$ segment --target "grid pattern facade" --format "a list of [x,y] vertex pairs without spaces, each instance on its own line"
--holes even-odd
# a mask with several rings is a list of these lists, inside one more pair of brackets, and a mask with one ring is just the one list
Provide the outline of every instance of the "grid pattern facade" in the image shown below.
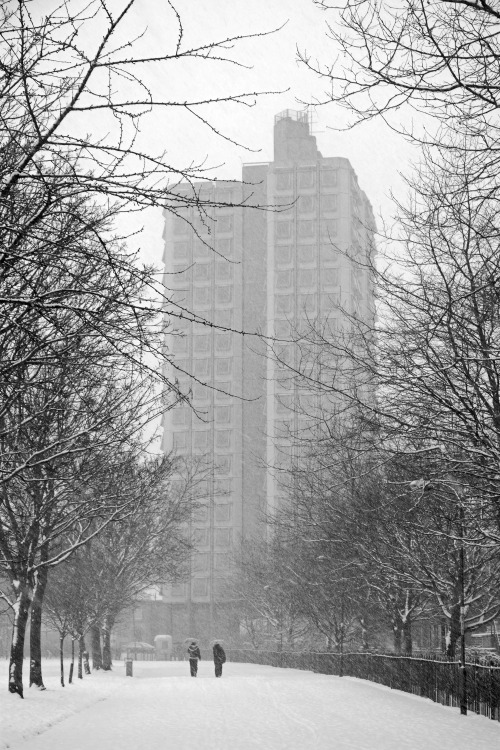
[[[282,362],[297,366],[301,351],[292,342],[299,330],[315,321],[333,332],[348,326],[343,310],[365,319],[373,319],[373,297],[370,276],[366,261],[373,251],[374,222],[371,207],[348,160],[339,157],[325,158],[319,153],[306,116],[288,110],[275,118],[275,162],[243,166],[242,183],[220,183],[216,188],[204,187],[206,197],[235,205],[250,194],[253,205],[277,206],[277,211],[227,206],[211,209],[206,216],[190,208],[182,218],[165,216],[165,282],[179,308],[191,311],[205,323],[179,322],[175,326],[182,334],[172,339],[179,381],[186,393],[191,388],[193,409],[183,406],[170,411],[164,419],[164,447],[195,458],[204,456],[210,469],[200,493],[205,500],[191,527],[197,550],[191,562],[191,581],[168,590],[170,601],[211,604],[224,596],[224,582],[230,563],[231,551],[240,539],[262,531],[258,524],[259,510],[277,503],[280,495],[272,474],[264,466],[280,463],[276,448],[285,434],[307,429],[315,410],[321,408],[317,394],[295,384],[284,364],[264,356],[264,346],[258,338],[238,335],[237,331],[260,332],[282,341],[275,347]],[[209,327],[212,322],[227,331]]]

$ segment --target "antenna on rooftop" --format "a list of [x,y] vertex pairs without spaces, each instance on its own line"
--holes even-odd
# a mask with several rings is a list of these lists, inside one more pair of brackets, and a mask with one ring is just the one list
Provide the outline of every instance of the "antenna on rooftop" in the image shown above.
[[306,105],[305,110],[307,117],[309,125],[309,131],[311,135],[315,135],[319,133],[324,133],[326,130],[321,130],[317,127],[318,119],[315,107],[310,105]]

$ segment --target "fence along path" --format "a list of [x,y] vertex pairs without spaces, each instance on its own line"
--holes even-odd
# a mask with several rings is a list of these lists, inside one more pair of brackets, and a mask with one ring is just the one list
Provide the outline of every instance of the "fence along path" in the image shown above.
[[[444,705],[459,707],[461,695],[461,663],[431,656],[403,656],[367,653],[295,652],[265,652],[250,650],[230,650],[228,656],[233,661],[312,671],[318,673],[361,678],[423,697]],[[500,722],[500,666],[475,662],[466,662],[466,701],[468,710]]]

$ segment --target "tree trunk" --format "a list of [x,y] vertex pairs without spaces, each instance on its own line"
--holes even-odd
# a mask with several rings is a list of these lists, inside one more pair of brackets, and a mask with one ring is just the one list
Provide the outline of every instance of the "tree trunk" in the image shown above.
[[101,646],[100,634],[100,630],[98,625],[94,625],[91,629],[91,640],[92,662],[92,667],[94,670],[98,670],[102,669],[103,665],[103,660]]
[[409,656],[412,654],[412,622],[409,617],[403,624],[402,635],[402,649],[404,655]]
[[33,684],[41,690],[45,690],[42,673],[41,640],[42,616],[42,605],[47,583],[47,568],[42,568],[37,571],[32,603],[31,610],[30,649],[30,688]]
[[64,635],[60,635],[59,645],[60,663],[60,676],[61,686],[65,688],[64,677]]
[[68,684],[72,684],[74,668],[75,652],[75,640],[73,636],[72,635],[71,648],[71,661],[70,666]]
[[111,632],[112,626],[110,621],[106,620],[103,627],[102,632],[103,641],[102,658],[103,659],[102,666],[103,670],[108,671],[112,669],[112,659],[110,642],[111,638]]
[[278,645],[278,650],[280,653],[283,652],[283,622],[282,624],[280,620],[280,627]]
[[365,616],[360,616],[359,621],[361,629],[362,637],[362,651],[368,651],[369,647],[368,629],[366,621]]
[[84,637],[80,635],[79,639],[78,662],[78,678],[83,680],[83,654],[85,650],[85,644]]
[[89,653],[86,649],[83,652],[83,661],[84,671],[86,675],[90,675],[91,671],[89,661]]
[[23,699],[23,686],[22,677],[25,637],[31,599],[29,585],[18,583],[17,598],[14,607],[14,616],[9,667],[9,692],[18,694]]
[[451,610],[451,618],[449,624],[449,630],[447,635],[446,654],[449,659],[454,659],[458,642],[461,636],[460,627],[460,607],[457,603]]
[[394,650],[396,654],[401,654],[402,648],[402,630],[400,626],[399,628],[399,623],[394,622],[393,626],[394,644]]

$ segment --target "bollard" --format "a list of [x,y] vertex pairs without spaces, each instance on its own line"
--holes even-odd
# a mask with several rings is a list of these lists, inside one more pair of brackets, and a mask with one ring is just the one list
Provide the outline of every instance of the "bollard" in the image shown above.
[[132,659],[126,659],[125,663],[126,671],[126,676],[128,676],[132,677],[133,675],[133,663]]

